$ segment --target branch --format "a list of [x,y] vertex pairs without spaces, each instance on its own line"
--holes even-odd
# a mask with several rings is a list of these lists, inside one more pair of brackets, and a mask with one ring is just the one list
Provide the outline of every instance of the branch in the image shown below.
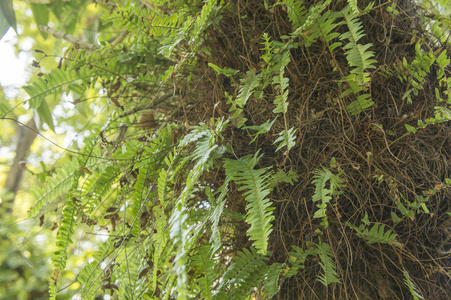
[[80,40],[69,34],[67,34],[63,32],[57,31],[47,26],[41,25],[39,25],[40,30],[41,30],[59,39],[65,40],[74,45],[75,47],[86,50],[91,51],[97,50],[101,48],[100,46],[96,45]]

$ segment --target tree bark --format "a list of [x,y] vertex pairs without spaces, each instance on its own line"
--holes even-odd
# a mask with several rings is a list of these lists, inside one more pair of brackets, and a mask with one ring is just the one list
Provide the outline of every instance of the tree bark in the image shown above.
[[19,125],[17,132],[17,137],[16,154],[12,165],[7,177],[4,187],[6,197],[4,197],[4,201],[3,205],[7,205],[6,210],[8,212],[12,212],[14,201],[16,194],[19,189],[21,181],[22,181],[23,173],[26,168],[25,161],[31,147],[37,135],[37,128],[33,118],[25,126]]

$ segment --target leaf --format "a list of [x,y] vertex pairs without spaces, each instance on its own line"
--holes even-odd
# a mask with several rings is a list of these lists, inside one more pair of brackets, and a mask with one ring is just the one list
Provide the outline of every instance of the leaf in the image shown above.
[[248,129],[258,131],[254,136],[254,137],[250,143],[248,144],[252,144],[257,138],[260,134],[263,134],[269,132],[272,126],[277,119],[277,117],[272,120],[268,120],[260,125],[254,126],[246,126],[242,128],[244,129]]
[[296,134],[297,129],[293,131],[294,127],[293,127],[288,130],[283,130],[283,131],[279,133],[279,136],[273,144],[279,143],[279,145],[276,150],[276,152],[280,150],[282,148],[286,146],[287,148],[287,153],[291,148],[295,146],[295,141],[296,137],[295,132]]
[[408,124],[406,124],[404,125],[408,132],[413,133],[415,134],[417,131],[418,130],[414,127]]
[[243,84],[241,88],[238,96],[236,100],[235,101],[236,104],[242,108],[244,107],[250,97],[254,92],[254,89],[259,85],[262,74],[257,74],[257,75],[250,71],[249,70],[246,74],[246,78],[240,80]]
[[332,254],[330,246],[326,243],[320,243],[319,245],[315,245],[318,247],[316,251],[321,260],[319,263],[325,274],[317,275],[317,281],[321,282],[326,287],[332,283],[341,283],[337,276],[335,263],[332,259]]
[[0,1],[0,15],[1,19],[0,24],[0,41],[6,33],[8,31],[9,27],[12,27],[16,33],[17,35],[17,29],[15,13],[12,7],[12,0],[4,0]]
[[235,75],[240,72],[237,70],[225,67],[226,68],[220,68],[214,64],[212,63],[208,63],[208,66],[212,67],[218,74],[222,74],[228,77]]
[[244,157],[239,160],[225,159],[224,165],[226,170],[226,175],[238,184],[243,185],[237,189],[244,192],[244,195],[248,203],[246,207],[247,213],[246,222],[251,225],[247,232],[250,239],[254,241],[253,245],[258,249],[258,253],[267,254],[268,238],[273,229],[271,223],[274,219],[272,212],[273,208],[271,206],[272,202],[266,198],[270,193],[267,180],[271,174],[267,172],[268,168],[255,170],[254,168],[261,156],[258,151],[254,156],[250,155]]
[[52,131],[55,131],[52,115],[50,110],[47,104],[47,101],[43,100],[42,100],[39,106],[35,109],[38,114],[43,121],[47,124]]
[[[29,3],[31,9],[33,14],[33,16],[37,25],[43,25],[47,26],[49,19],[49,7],[45,5],[41,4]],[[40,30],[41,35],[46,39],[48,38],[48,34],[44,31]]]
[[353,116],[359,114],[364,110],[367,108],[371,107],[374,103],[371,99],[371,95],[369,94],[363,94],[358,96],[356,101],[353,102],[347,106],[347,109],[351,116]]
[[419,292],[417,287],[413,281],[412,281],[408,272],[404,269],[403,271],[404,277],[404,281],[405,283],[408,287],[414,300],[416,300],[423,299],[423,298]]

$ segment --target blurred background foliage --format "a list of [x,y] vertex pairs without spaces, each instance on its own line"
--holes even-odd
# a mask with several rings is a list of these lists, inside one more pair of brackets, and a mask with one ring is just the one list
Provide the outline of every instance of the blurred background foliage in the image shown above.
[[[26,101],[28,97],[21,88],[0,85],[0,101],[2,116],[10,119],[1,120],[0,141],[0,299],[48,299],[48,280],[52,271],[50,256],[55,249],[47,246],[55,243],[52,228],[56,220],[26,220],[27,212],[33,201],[30,191],[32,187],[43,183],[44,178],[53,172],[55,164],[64,162],[68,157],[61,156],[65,148],[77,149],[85,137],[91,134],[88,125],[96,122],[93,113],[97,108],[93,101],[87,100],[87,105],[78,105],[77,109],[85,109],[76,114],[73,103],[73,97],[66,96],[64,100],[48,98],[48,106],[53,113],[54,131],[42,122],[27,109]],[[106,37],[111,36],[115,32],[108,32],[108,26],[102,27],[100,17],[103,12],[108,12],[109,8],[87,0],[63,1],[42,0],[16,1],[1,1],[0,37],[7,36],[0,42],[11,44],[17,56],[26,61],[27,67],[24,82],[36,80],[39,74],[58,67],[62,54],[70,44],[66,40],[49,37],[48,33],[39,29],[40,24],[55,29],[95,44],[99,32],[103,32]],[[23,177],[19,181],[20,187],[17,193],[11,192],[5,184],[15,157],[16,147],[21,137],[18,130],[22,127],[13,119],[25,124],[35,118],[41,134],[35,139],[27,152],[26,163],[23,167]],[[70,299],[79,285],[68,280],[67,287],[58,295],[58,299]],[[79,265],[88,258],[80,254],[74,264]],[[79,270],[75,268],[68,272],[67,278],[73,278]],[[79,244],[72,250],[82,253],[81,249],[83,244]],[[97,90],[91,90],[93,99],[97,96]],[[12,16],[15,16],[15,24],[11,24]],[[97,121],[104,121],[100,114]]]

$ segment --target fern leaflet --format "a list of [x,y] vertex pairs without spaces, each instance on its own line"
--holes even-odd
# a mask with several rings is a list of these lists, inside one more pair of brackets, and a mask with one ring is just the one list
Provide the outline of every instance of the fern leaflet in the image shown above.
[[269,233],[272,233],[271,222],[274,218],[272,212],[271,201],[265,197],[270,194],[267,180],[272,173],[268,173],[268,168],[255,170],[254,168],[261,156],[258,156],[258,151],[254,156],[250,155],[238,160],[225,159],[224,165],[226,170],[226,175],[237,183],[242,185],[238,190],[245,190],[244,195],[248,203],[246,207],[247,212],[246,222],[251,225],[247,233],[250,239],[254,241],[253,245],[257,248],[259,253],[266,254],[267,250]]
[[317,247],[316,251],[321,261],[319,263],[325,274],[317,275],[318,279],[317,280],[327,287],[330,283],[340,283],[339,279],[336,272],[336,266],[332,258],[332,254],[330,246],[326,243],[320,243]]

